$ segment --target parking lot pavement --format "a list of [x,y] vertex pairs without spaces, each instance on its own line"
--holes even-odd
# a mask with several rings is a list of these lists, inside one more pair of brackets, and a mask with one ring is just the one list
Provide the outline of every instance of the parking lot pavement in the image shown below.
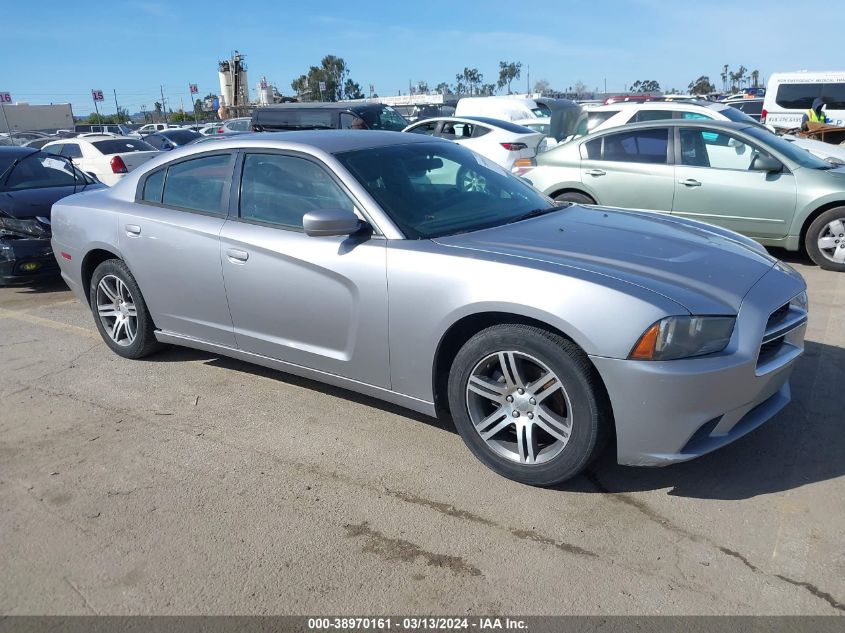
[[433,421],[371,399],[205,353],[172,349],[144,361],[126,361],[111,353],[99,339],[90,315],[60,283],[36,289],[0,288],[0,584],[0,609],[4,614],[324,613],[613,614],[840,614],[845,611],[845,503],[845,277],[791,259],[809,282],[812,312],[806,353],[793,376],[793,403],[773,421],[733,445],[696,461],[659,470],[618,467],[608,453],[584,475],[555,490],[532,489],[495,476],[470,455],[447,421]]

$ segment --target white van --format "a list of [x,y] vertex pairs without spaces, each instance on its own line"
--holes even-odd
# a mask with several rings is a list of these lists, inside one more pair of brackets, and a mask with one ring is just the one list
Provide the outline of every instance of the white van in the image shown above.
[[803,115],[810,109],[815,98],[822,98],[826,104],[825,113],[830,124],[845,127],[845,71],[799,71],[772,74],[767,86],[761,118],[762,123],[782,129],[790,129],[800,127]]
[[539,105],[534,100],[504,96],[489,96],[487,97],[467,97],[459,99],[455,111],[455,116],[459,117],[472,116],[480,116],[507,121],[517,121],[550,116],[551,111]]

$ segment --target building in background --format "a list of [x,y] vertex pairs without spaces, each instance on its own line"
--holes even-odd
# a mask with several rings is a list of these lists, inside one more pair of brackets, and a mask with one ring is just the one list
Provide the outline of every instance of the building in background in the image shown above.
[[8,133],[10,127],[12,132],[29,131],[54,131],[58,129],[74,130],[74,119],[71,104],[32,105],[27,103],[3,104],[3,114],[0,114],[0,133]]

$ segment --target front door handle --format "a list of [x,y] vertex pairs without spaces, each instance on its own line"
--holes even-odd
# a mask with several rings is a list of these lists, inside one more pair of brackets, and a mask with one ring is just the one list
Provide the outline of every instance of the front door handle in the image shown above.
[[597,177],[606,175],[606,171],[599,169],[590,169],[586,170],[586,172],[587,176],[588,175]]
[[238,249],[227,249],[226,253],[228,258],[233,261],[242,263],[248,261],[249,254],[245,251]]
[[132,224],[128,224],[124,226],[126,231],[129,236],[139,236],[141,233],[141,227],[137,225]]
[[678,183],[688,187],[698,187],[702,185],[702,183],[694,179],[687,179],[683,180],[679,180]]

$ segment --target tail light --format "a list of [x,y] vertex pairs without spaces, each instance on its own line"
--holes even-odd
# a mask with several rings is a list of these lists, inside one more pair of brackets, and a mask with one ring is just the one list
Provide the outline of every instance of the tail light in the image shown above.
[[116,155],[111,158],[110,163],[111,169],[114,174],[124,174],[129,172],[123,160],[120,155]]
[[522,150],[527,149],[527,145],[524,143],[519,142],[515,143],[501,143],[501,146],[505,149],[509,151],[518,151]]
[[532,158],[523,158],[515,161],[512,168],[512,173],[518,176],[523,176],[537,166],[536,159]]
[[259,132],[260,130],[258,126],[257,125],[253,125],[252,127],[252,131],[255,132]]
[[766,109],[763,109],[761,113],[761,123],[765,124],[766,122],[767,117],[768,113]]

